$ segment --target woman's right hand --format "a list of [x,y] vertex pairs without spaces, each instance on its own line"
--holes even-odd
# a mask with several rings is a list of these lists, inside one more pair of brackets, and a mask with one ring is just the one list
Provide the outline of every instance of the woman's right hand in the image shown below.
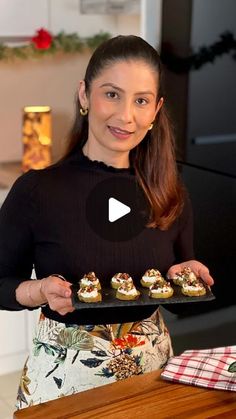
[[64,315],[72,312],[76,309],[72,306],[71,293],[71,288],[70,290],[71,283],[56,276],[51,275],[51,276],[42,279],[41,288],[41,293],[45,298],[51,310],[56,311],[61,315]]

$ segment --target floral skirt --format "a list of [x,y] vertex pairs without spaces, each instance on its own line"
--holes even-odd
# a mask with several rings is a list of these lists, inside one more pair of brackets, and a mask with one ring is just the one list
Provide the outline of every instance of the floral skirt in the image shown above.
[[142,321],[133,323],[79,326],[61,323],[47,318],[41,313],[33,341],[33,345],[23,370],[17,397],[17,409],[23,408],[79,392],[127,378],[131,376],[141,374],[162,368],[173,354],[169,334],[158,309],[151,317]]

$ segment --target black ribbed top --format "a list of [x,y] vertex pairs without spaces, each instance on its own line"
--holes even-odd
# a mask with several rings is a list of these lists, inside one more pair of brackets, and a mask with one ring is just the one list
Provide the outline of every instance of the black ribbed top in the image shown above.
[[[33,264],[38,278],[43,278],[55,273],[63,275],[68,281],[75,283],[87,272],[94,271],[100,280],[103,287],[109,285],[111,277],[117,272],[126,272],[131,275],[137,285],[145,271],[150,268],[157,268],[164,274],[175,263],[193,258],[192,233],[192,215],[190,205],[187,200],[182,214],[166,232],[156,229],[146,228],[136,237],[126,241],[118,242],[103,239],[93,232],[86,219],[85,203],[88,195],[98,182],[115,176],[136,181],[134,168],[118,169],[97,161],[91,161],[80,152],[44,170],[33,170],[19,177],[13,186],[0,211],[0,309],[19,310],[24,308],[15,299],[15,290],[20,282],[30,278]],[[154,309],[149,307],[140,309],[136,307],[101,309],[94,314],[94,310],[89,309],[80,313],[79,310],[62,317],[47,306],[42,309],[46,316],[55,320],[72,324],[90,324],[119,323],[140,320],[150,316]]]

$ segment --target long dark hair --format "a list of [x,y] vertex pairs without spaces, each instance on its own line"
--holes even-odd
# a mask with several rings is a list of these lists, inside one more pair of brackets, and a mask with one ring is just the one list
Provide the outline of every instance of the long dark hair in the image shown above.
[[[137,179],[144,191],[151,207],[150,220],[147,227],[158,227],[165,231],[181,213],[183,205],[183,188],[178,176],[175,160],[174,139],[172,128],[164,103],[155,119],[152,130],[148,131],[145,137],[135,148],[130,151],[130,164],[134,167]],[[104,42],[94,52],[88,64],[84,79],[86,90],[86,94],[89,95],[92,81],[106,68],[118,61],[128,60],[143,61],[149,65],[156,72],[158,84],[157,103],[163,95],[162,67],[159,55],[155,49],[140,37],[132,35],[126,36],[119,35]],[[87,140],[88,136],[88,117],[79,115],[81,106],[78,96],[76,102],[76,113],[75,120],[68,138],[68,144],[65,156],[66,157],[76,152],[83,147]]]

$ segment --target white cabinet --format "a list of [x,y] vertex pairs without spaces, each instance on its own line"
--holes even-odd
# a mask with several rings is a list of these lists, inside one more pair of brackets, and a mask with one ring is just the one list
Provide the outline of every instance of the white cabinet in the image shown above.
[[39,309],[32,312],[25,310],[16,312],[0,311],[0,343],[1,341],[0,350],[0,376],[14,371],[21,370],[28,355],[28,350],[33,337],[34,328],[39,315]]
[[48,0],[42,0],[38,1],[32,0],[0,0],[0,36],[32,36],[37,28],[48,27]]
[[27,329],[27,321],[25,312],[10,313],[5,311],[0,311],[0,325],[1,323],[0,332],[0,373],[5,374],[12,371],[20,369],[23,365],[23,364],[27,349],[27,343],[26,339]]

